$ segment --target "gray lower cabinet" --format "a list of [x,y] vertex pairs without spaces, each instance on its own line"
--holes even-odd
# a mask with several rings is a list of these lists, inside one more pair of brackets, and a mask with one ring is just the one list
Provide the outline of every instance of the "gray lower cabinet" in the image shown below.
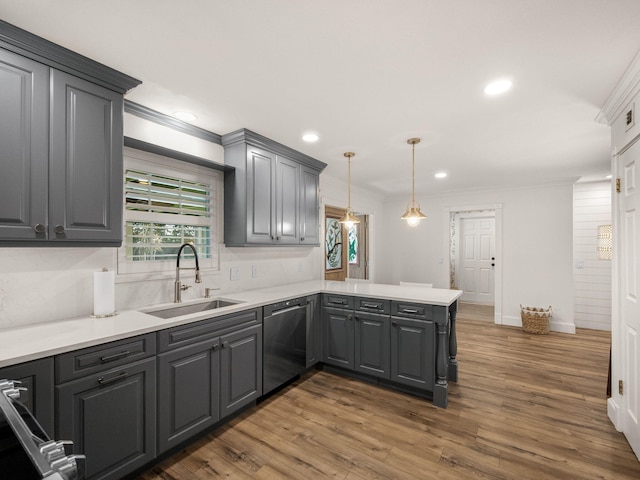
[[230,246],[291,245],[320,245],[319,206],[319,176],[325,164],[294,150],[248,130],[244,129],[222,136],[222,143],[225,149],[225,165],[235,168],[225,172],[224,195],[225,245]]
[[[120,246],[122,239],[122,184],[123,92],[140,82],[0,21],[0,158],[0,246],[44,245],[97,245]],[[95,78],[83,74],[84,67],[93,71]],[[13,51],[2,49],[4,44],[10,44]],[[84,78],[95,79],[95,83]]]
[[307,297],[307,309],[306,313],[307,317],[306,336],[306,366],[308,369],[322,360],[322,322],[319,298],[319,295],[312,295]]
[[354,369],[355,362],[354,347],[354,335],[353,314],[353,310],[342,309],[324,306],[322,311],[323,319],[323,344],[324,350],[323,361],[328,364],[350,369]]
[[258,399],[262,394],[262,324],[225,335],[220,337],[221,345],[221,355],[220,359],[221,369],[221,383],[220,390],[221,402],[220,406],[221,412],[221,419]]
[[356,311],[354,315],[355,321],[355,330],[354,334],[355,344],[354,358],[356,370],[365,373],[378,377],[390,379],[390,316],[388,315]]
[[26,390],[21,391],[19,401],[29,409],[50,438],[55,438],[54,425],[54,365],[53,356],[41,359],[6,367],[0,369],[0,379],[15,380],[22,382],[20,386],[26,388]]
[[391,320],[391,380],[403,384],[412,386],[421,389],[432,390],[435,379],[435,327],[432,321],[404,318],[393,316]]
[[117,480],[156,458],[156,375],[155,334],[148,334],[56,356],[56,380],[68,380],[56,385],[56,437],[73,440],[75,452],[86,456],[86,480]]
[[176,327],[158,333],[158,341],[161,352],[158,356],[158,453],[163,452],[178,445],[236,411],[256,401],[262,394],[262,339],[261,308]]
[[216,423],[220,418],[220,340],[216,338],[158,355],[158,452],[161,453]]

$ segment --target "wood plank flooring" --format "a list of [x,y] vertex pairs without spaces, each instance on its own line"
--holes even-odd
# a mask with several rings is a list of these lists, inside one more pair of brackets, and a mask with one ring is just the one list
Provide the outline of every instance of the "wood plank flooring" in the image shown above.
[[142,480],[278,479],[402,480],[433,479],[597,479],[636,480],[640,478],[640,464],[621,433],[616,432],[606,414],[606,387],[610,333],[579,329],[576,335],[553,333],[541,336],[525,334],[518,328],[497,326],[472,314],[466,317],[463,310],[458,319],[459,383],[450,385],[449,408],[440,409],[421,399],[321,371],[312,373],[138,477]]

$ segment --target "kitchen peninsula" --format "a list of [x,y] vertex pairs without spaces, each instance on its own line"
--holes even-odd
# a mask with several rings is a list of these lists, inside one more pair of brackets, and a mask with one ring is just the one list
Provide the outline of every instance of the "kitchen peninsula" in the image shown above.
[[[178,449],[195,435],[229,420],[231,414],[253,405],[263,394],[263,322],[267,322],[266,306],[302,298],[306,313],[306,367],[318,366],[376,384],[432,399],[435,406],[447,408],[448,382],[457,380],[455,312],[462,291],[353,282],[310,281],[222,295],[216,309],[184,314],[182,307],[212,301],[216,298],[176,304],[162,304],[105,318],[84,317],[0,330],[0,377],[10,376],[26,380],[39,398],[28,398],[46,428],[60,438],[72,438],[88,459],[86,469],[101,478],[116,478],[152,462],[159,455]],[[83,433],[87,426],[101,423],[105,408],[119,411],[131,427],[121,456],[98,447],[122,432],[112,422],[87,436]]]

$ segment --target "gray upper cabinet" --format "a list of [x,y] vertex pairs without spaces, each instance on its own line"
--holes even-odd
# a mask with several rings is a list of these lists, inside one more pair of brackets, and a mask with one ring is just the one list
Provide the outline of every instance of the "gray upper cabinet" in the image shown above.
[[48,107],[49,69],[42,64],[0,49],[0,146],[0,227],[0,240],[33,240],[44,237],[45,233],[37,234],[35,226],[41,225],[43,230],[47,222],[48,143]]
[[122,186],[123,94],[141,82],[4,22],[0,21],[0,160],[0,246],[51,245],[99,245],[120,246],[122,239]]
[[52,79],[49,208],[49,240],[104,242],[120,244],[122,240],[122,222],[123,158],[122,154],[123,124],[122,118],[123,106],[123,97],[115,92],[59,71],[51,70]]
[[224,202],[225,242],[226,246],[305,245],[319,245],[319,176],[325,164],[303,154],[248,130],[244,129],[223,136],[222,141],[225,151],[225,164],[235,169],[225,172]]

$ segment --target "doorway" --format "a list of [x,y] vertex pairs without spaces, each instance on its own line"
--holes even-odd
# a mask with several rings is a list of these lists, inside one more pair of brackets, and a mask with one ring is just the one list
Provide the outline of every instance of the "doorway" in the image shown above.
[[470,303],[488,305],[494,305],[494,293],[495,239],[495,216],[484,217],[470,216],[462,214],[460,220],[460,244],[458,262],[458,288],[464,291],[460,301]]
[[358,280],[369,280],[369,219],[368,215],[355,215],[360,220],[360,224],[354,224],[352,228],[348,230],[347,234],[348,240],[348,278]]
[[344,281],[347,276],[348,268],[347,246],[348,242],[347,230],[338,220],[346,213],[345,209],[329,206],[325,206],[324,230],[325,234],[324,276],[325,280]]
[[451,207],[445,208],[445,217],[447,228],[446,248],[449,254],[448,284],[450,288],[465,291],[460,301],[478,305],[493,306],[493,317],[496,324],[502,324],[502,311],[501,307],[502,295],[501,240],[502,208],[501,204]]

